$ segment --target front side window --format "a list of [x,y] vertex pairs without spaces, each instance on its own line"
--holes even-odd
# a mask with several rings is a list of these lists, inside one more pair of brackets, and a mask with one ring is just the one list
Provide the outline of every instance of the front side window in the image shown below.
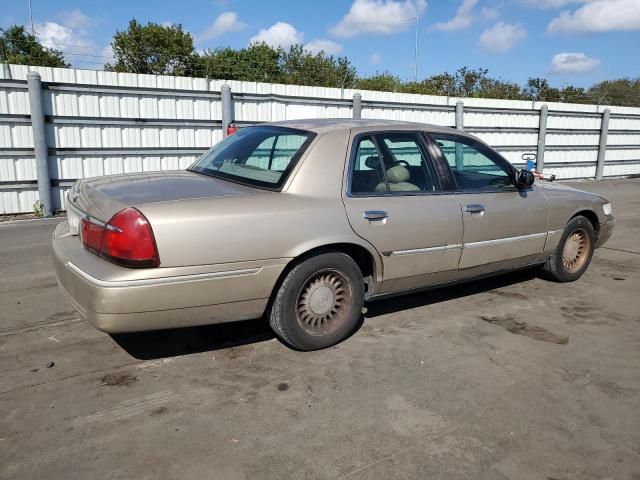
[[263,126],[256,126],[242,129],[229,136],[206,153],[191,166],[189,170],[208,175],[232,180],[257,186],[269,188],[280,188],[295,164],[312,140],[314,135],[308,132],[279,127]]
[[427,192],[433,192],[439,190],[439,184],[435,173],[421,145],[418,135],[411,132],[384,132],[374,134],[369,137],[362,137],[357,144],[351,174],[351,193],[358,194],[401,194]]
[[492,190],[513,187],[510,169],[506,162],[500,159],[485,146],[467,138],[448,135],[432,134],[433,137],[450,167],[459,188],[463,190]]

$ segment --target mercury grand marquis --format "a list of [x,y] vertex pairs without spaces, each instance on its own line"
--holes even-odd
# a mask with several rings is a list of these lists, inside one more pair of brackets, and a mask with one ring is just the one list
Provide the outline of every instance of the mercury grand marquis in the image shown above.
[[53,238],[54,263],[59,286],[77,311],[97,328],[111,334],[237,321],[264,316],[282,341],[302,351],[327,347],[345,339],[358,325],[364,303],[418,289],[440,287],[520,268],[539,267],[542,274],[558,283],[577,280],[589,266],[594,250],[610,238],[614,222],[610,203],[601,196],[546,182],[535,183],[532,172],[516,169],[506,159],[474,136],[449,128],[405,122],[342,119],[286,121],[243,128],[214,146],[185,171],[119,175],[78,180],[67,196],[67,220],[57,226]]

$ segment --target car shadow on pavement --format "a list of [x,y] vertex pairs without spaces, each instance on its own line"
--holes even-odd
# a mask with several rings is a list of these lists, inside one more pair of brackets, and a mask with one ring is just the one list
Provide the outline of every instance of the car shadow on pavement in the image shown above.
[[145,332],[110,335],[116,343],[134,358],[145,360],[179,356],[184,355],[218,350],[266,341],[276,337],[265,319],[258,319],[221,324]]
[[[267,320],[263,318],[259,319],[205,326],[156,331],[112,335],[113,340],[134,358],[144,360],[172,357],[223,349],[266,341],[275,338]],[[532,280],[537,277],[537,270],[530,269],[487,278],[475,281],[400,296],[374,302],[367,304],[367,312],[361,320],[350,336],[356,334],[366,320],[370,318],[477,294]],[[527,301],[527,296],[519,293],[504,292],[505,297],[515,301]]]
[[[434,304],[498,289],[511,285],[521,283],[532,280],[538,277],[538,269],[526,269],[459,284],[426,290],[373,302],[367,304],[367,312],[364,318],[370,318],[428,305]],[[528,301],[528,295],[509,292],[501,292],[506,298],[510,298],[516,301]]]

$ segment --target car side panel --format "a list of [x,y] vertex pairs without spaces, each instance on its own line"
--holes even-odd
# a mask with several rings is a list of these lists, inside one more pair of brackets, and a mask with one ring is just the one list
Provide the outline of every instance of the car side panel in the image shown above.
[[[548,203],[546,197],[536,186],[524,191],[511,190],[502,192],[493,192],[468,194],[462,193],[457,195],[464,209],[465,205],[480,204],[486,209],[480,213],[464,212],[464,235],[463,250],[459,268],[462,274],[465,269],[473,269],[466,273],[474,275],[491,271],[495,262],[511,262],[511,266],[518,266],[524,258],[534,255],[542,254],[548,230]],[[473,268],[483,266],[486,268]]]

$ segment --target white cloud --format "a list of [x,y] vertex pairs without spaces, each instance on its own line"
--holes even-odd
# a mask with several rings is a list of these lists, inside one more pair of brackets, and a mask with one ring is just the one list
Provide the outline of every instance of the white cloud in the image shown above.
[[304,33],[298,31],[295,27],[288,23],[284,22],[278,22],[267,29],[262,29],[254,36],[249,41],[250,44],[263,42],[270,46],[275,48],[280,47],[287,49],[292,45],[302,43]]
[[354,0],[348,13],[334,26],[330,29],[330,33],[338,37],[353,37],[366,34],[379,35],[387,35],[407,30],[412,24],[408,19],[422,14],[427,6],[426,0]]
[[101,57],[98,46],[90,37],[90,30],[97,24],[97,20],[88,16],[78,9],[63,11],[53,15],[51,20],[34,25],[37,39],[45,46],[62,52],[66,61],[78,68],[93,69],[101,68],[110,60]]
[[199,42],[213,39],[227,33],[237,32],[244,29],[247,25],[247,24],[241,21],[235,12],[222,12],[215,20],[203,33],[197,36],[197,41]]
[[434,25],[435,29],[443,31],[453,31],[466,29],[471,25],[474,13],[474,9],[479,0],[463,0],[457,10],[454,18],[446,22],[441,22]]
[[115,62],[115,58],[114,53],[112,48],[109,44],[108,46],[106,46],[102,49],[100,54],[103,59],[104,63],[111,63]]
[[96,57],[97,45],[86,36],[86,32],[82,31],[75,31],[70,28],[55,22],[50,21],[44,23],[35,25],[36,36],[41,43],[45,46],[62,52],[66,60],[73,65],[79,68],[97,68],[102,66],[105,62],[100,57]]
[[583,53],[559,53],[554,56],[551,63],[551,72],[554,73],[561,74],[584,73],[592,71],[600,65],[600,60],[589,57]]
[[510,24],[502,22],[498,22],[493,26],[487,29],[482,32],[479,39],[480,45],[484,50],[493,53],[504,53],[513,48],[516,44],[524,39],[527,35],[526,30],[519,24]]
[[567,10],[562,12],[548,24],[547,31],[551,33],[566,32],[570,33],[593,32],[602,32],[619,30],[624,31],[640,30],[640,0],[588,0],[584,5],[574,11]]
[[493,20],[497,19],[500,15],[498,8],[492,7],[482,7],[481,12],[482,16],[487,19],[492,20]]
[[526,6],[533,7],[541,9],[547,9],[560,8],[570,4],[582,3],[586,0],[521,0],[521,3]]
[[382,56],[380,53],[376,52],[370,56],[370,62],[375,65],[382,63]]
[[342,46],[334,41],[328,40],[318,39],[314,39],[304,45],[304,49],[308,51],[313,54],[319,53],[322,51],[326,54],[330,55],[339,54],[342,50]]
[[72,30],[85,30],[95,24],[94,20],[86,15],[78,9],[75,9],[71,11],[65,11],[57,14],[55,18],[64,26]]

